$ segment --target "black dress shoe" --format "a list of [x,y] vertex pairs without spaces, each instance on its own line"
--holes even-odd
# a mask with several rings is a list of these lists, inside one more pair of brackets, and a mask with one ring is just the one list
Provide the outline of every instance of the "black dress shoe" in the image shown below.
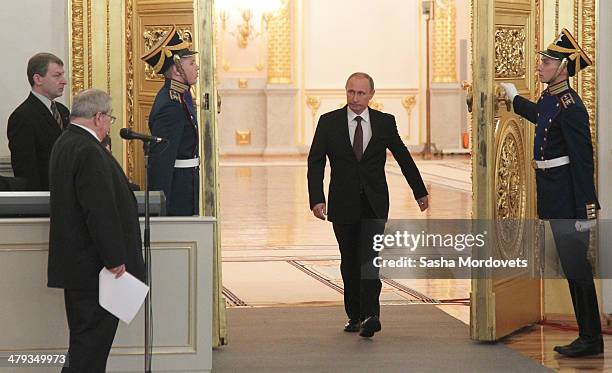
[[594,339],[580,337],[568,345],[562,346],[558,346],[554,347],[554,351],[565,356],[572,357],[581,357],[600,354],[604,352],[603,343],[603,337],[592,338]]
[[360,335],[362,337],[368,338],[373,336],[375,332],[377,332],[381,330],[381,324],[379,320],[378,316],[371,316],[367,318],[361,323]]
[[351,333],[358,332],[360,329],[361,323],[359,319],[349,319],[347,323],[346,323],[344,327],[344,331],[347,332]]

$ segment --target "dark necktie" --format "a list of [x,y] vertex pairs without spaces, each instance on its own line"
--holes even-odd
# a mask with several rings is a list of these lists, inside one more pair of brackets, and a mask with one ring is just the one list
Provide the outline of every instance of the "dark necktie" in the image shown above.
[[55,101],[51,101],[51,106],[50,106],[52,114],[57,123],[60,128],[63,128],[63,125],[61,117]]
[[364,119],[358,115],[355,119],[357,121],[357,125],[355,131],[353,142],[353,147],[354,153],[358,161],[360,161],[363,155],[363,132],[361,124],[361,121]]

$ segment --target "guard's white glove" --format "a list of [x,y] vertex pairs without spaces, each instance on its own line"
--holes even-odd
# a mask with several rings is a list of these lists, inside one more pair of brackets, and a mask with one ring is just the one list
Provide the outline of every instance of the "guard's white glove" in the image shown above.
[[576,231],[581,232],[585,232],[590,230],[596,226],[597,220],[595,219],[591,219],[593,220],[577,220],[575,224],[575,227]]
[[514,98],[518,95],[518,92],[516,86],[512,83],[500,83],[501,87],[504,89],[507,99],[511,102],[513,102]]

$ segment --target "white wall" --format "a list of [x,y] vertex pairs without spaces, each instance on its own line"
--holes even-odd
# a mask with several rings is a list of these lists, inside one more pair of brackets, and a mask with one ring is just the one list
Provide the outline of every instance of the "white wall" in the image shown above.
[[419,15],[419,0],[388,0],[380,1],[358,0],[310,0],[305,2],[305,27],[307,31],[307,38],[305,42],[305,89],[334,89],[343,88],[349,74],[355,71],[364,71],[372,75],[378,87],[391,88],[418,88],[419,68],[418,59]]
[[[54,53],[64,61],[67,77],[69,77],[68,68],[68,29],[67,0],[19,0],[17,1],[3,1],[0,16],[0,44],[4,49],[0,63],[1,71],[0,80],[0,159],[9,156],[8,143],[6,135],[7,120],[12,111],[25,99],[30,89],[26,74],[27,59],[36,53],[44,51]],[[66,102],[65,97],[58,101]],[[65,96],[69,90],[65,89]]]
[[[420,61],[423,56],[421,49],[423,36],[419,0],[387,0],[375,2],[367,0],[303,0],[299,11],[303,11],[303,34],[300,41],[302,48],[298,61],[301,66],[300,87],[302,91],[300,106],[301,130],[299,134],[300,142],[307,147],[311,141],[318,118],[323,113],[341,107],[346,101],[344,87],[347,78],[352,72],[361,71],[369,73],[374,78],[376,93],[373,100],[382,105],[382,110],[395,115],[400,134],[408,144],[418,144],[421,118],[421,95],[419,91],[423,65]],[[417,101],[409,116],[401,101],[408,96],[416,96]],[[304,104],[307,97],[319,100],[321,105],[314,113]]]

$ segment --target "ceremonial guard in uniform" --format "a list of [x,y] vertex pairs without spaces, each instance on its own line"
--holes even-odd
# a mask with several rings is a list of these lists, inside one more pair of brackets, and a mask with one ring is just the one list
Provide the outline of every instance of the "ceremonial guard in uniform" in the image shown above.
[[554,347],[555,351],[566,356],[575,357],[599,354],[603,352],[603,343],[598,305],[591,266],[587,258],[589,243],[589,231],[596,223],[596,211],[600,208],[595,192],[593,150],[588,113],[579,95],[570,87],[568,79],[582,69],[591,66],[592,62],[567,29],[563,29],[561,34],[545,51],[541,51],[541,63],[538,68],[540,81],[549,85],[536,104],[518,95],[516,87],[510,83],[502,83],[508,99],[512,101],[515,112],[535,124],[534,157],[533,163],[536,175],[538,214],[540,219],[550,220],[555,242],[563,270],[567,279],[579,330],[579,337],[569,345]]
[[199,169],[198,130],[197,115],[189,87],[197,82],[198,66],[194,56],[197,52],[190,50],[190,42],[182,40],[175,26],[151,49],[141,58],[153,68],[157,74],[164,74],[165,83],[156,96],[149,118],[149,127],[152,135],[166,139],[168,143],[158,143],[151,145],[148,166],[149,185],[151,190],[163,190],[166,196],[168,215],[196,216],[199,212]]

